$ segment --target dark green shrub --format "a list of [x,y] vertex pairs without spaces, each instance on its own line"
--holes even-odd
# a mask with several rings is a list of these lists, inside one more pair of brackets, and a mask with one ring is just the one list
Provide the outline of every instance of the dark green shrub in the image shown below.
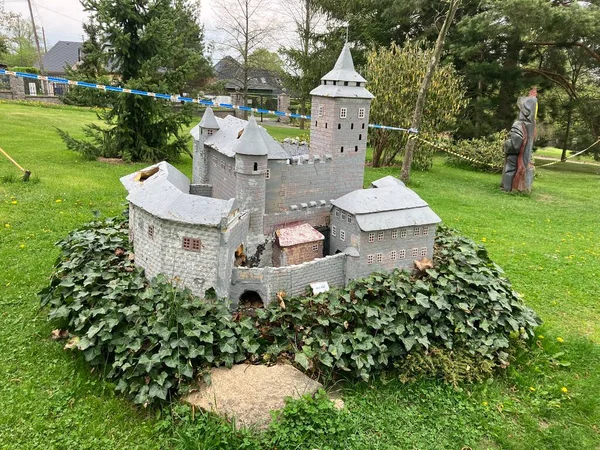
[[474,356],[487,358],[494,364],[507,365],[511,337],[533,337],[533,329],[541,323],[534,312],[525,306],[498,266],[490,260],[485,249],[441,226],[436,240],[435,267],[416,277],[398,270],[388,274],[377,273],[365,279],[352,281],[344,290],[335,290],[312,297],[288,299],[285,310],[273,303],[260,316],[263,335],[272,340],[266,352],[275,355],[285,351],[293,354],[295,362],[308,371],[315,373],[346,372],[352,377],[360,377],[367,380],[377,373],[386,370],[410,352],[435,347],[460,350]]
[[443,148],[447,148],[453,152],[447,152],[448,160],[451,164],[460,165],[466,165],[481,171],[496,172],[501,172],[503,167],[505,158],[504,151],[504,143],[508,136],[507,131],[500,131],[487,137],[472,139],[459,140],[452,143],[441,143]]
[[89,365],[101,367],[100,373],[117,382],[116,389],[132,397],[135,403],[147,405],[157,400],[165,400],[182,386],[186,386],[200,371],[211,366],[230,365],[245,360],[246,356],[257,352],[256,329],[249,319],[233,321],[228,307],[223,301],[200,300],[189,291],[176,288],[165,277],[158,277],[148,284],[142,271],[134,266],[133,257],[129,250],[126,221],[111,219],[104,222],[96,222],[74,232],[58,243],[61,249],[49,286],[40,293],[42,306],[50,305],[49,317],[68,329],[72,337],[67,346],[81,350]]

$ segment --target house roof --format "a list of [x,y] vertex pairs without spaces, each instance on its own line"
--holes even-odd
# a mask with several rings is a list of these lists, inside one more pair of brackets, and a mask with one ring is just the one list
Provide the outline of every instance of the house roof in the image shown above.
[[356,72],[348,43],[346,43],[343,48],[333,69],[320,79],[323,81],[337,81],[359,83],[366,83],[366,79]]
[[264,156],[268,156],[268,144],[266,143],[253,115],[252,115],[244,129],[242,134],[234,145],[233,149],[234,153],[243,155]]
[[[42,57],[45,72],[52,74],[65,74],[65,65],[71,68],[79,62],[82,56],[82,42],[68,41],[59,41],[46,53]],[[39,67],[39,62],[36,62],[35,67]]]
[[[278,73],[270,70],[259,68],[250,68],[248,74],[248,87],[249,91],[262,92],[266,94],[277,95],[283,93],[282,81]],[[243,70],[240,64],[230,56],[226,56],[213,66],[218,81],[226,81],[226,89],[231,90],[241,90],[243,87]]]
[[411,226],[438,223],[442,220],[433,212],[426,202],[419,197],[415,192],[409,189],[402,184],[393,183],[388,179],[383,179],[373,182],[383,186],[377,188],[357,190],[331,202],[334,206],[353,214],[361,230],[366,231],[381,230]]
[[371,183],[372,187],[377,188],[392,186],[400,185],[401,186],[405,186],[405,184],[400,180],[390,175],[377,180],[376,180]]
[[[236,152],[236,147],[239,141],[243,136],[239,136],[241,130],[247,127],[248,121],[229,115],[224,118],[215,117],[219,129],[206,139],[205,144],[209,147],[228,157],[234,157]],[[276,160],[287,159],[291,157],[283,148],[281,144],[271,137],[267,131],[262,127],[256,124],[260,134],[266,146],[267,154],[268,159]],[[190,132],[194,139],[199,139],[199,126],[195,126]]]
[[[188,224],[218,227],[237,207],[236,199],[223,200],[189,194],[189,179],[174,167],[166,162],[162,162],[121,178],[121,182],[129,192],[127,200],[136,206],[161,219]],[[143,181],[138,181],[139,174],[143,172],[152,173],[155,168],[159,170]]]
[[296,225],[283,228],[276,230],[276,235],[277,235],[280,247],[288,247],[305,243],[310,243],[324,240],[324,235],[307,223]]

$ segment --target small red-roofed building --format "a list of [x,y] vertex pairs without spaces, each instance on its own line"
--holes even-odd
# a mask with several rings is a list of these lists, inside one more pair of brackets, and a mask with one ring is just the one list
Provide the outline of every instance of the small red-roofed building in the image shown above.
[[276,267],[281,267],[301,264],[307,262],[313,261],[314,259],[323,257],[323,249],[324,235],[307,223],[303,223],[290,226],[276,230],[276,241],[273,252],[273,265]]

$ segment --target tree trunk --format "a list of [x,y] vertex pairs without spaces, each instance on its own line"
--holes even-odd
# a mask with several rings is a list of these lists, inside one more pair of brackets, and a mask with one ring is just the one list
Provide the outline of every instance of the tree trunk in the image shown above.
[[[426,98],[429,87],[435,70],[439,62],[447,33],[452,23],[455,14],[461,1],[459,0],[451,0],[449,8],[443,25],[439,33],[431,60],[420,88],[416,104],[411,123],[411,128],[419,129]],[[401,179],[407,184],[410,180],[410,173],[416,141],[415,139],[409,139],[406,148],[401,173]]]
[[572,109],[571,105],[568,106],[567,115],[567,125],[566,129],[565,136],[561,158],[561,161],[566,161],[567,157],[567,152],[570,134],[570,131],[572,119]]

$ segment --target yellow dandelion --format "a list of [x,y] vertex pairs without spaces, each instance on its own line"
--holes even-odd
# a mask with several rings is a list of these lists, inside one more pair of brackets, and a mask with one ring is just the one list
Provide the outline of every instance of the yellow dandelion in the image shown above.
[[56,198],[55,203],[62,203],[62,199],[57,199]]
[[561,391],[566,394],[568,391],[569,390],[565,387],[563,387],[562,386]]
[[481,241],[485,243],[486,241],[487,243],[487,238],[486,237],[482,237]]
[[487,401],[483,401],[485,402],[482,402],[482,404],[484,407],[488,406],[488,402]]
[[24,249],[25,248],[25,244],[21,244],[20,247],[22,249]]
[[11,203],[12,205],[16,205],[18,203],[17,200],[12,200]]
[[7,229],[10,229],[11,227],[12,226],[8,223],[5,223],[4,227]]
[[538,338],[539,339],[544,339],[544,336],[543,335],[539,335]]
[[537,390],[533,387],[529,387],[529,389],[531,392],[535,392]]
[[563,343],[564,341],[565,340],[561,337],[557,337],[556,339],[559,343]]

